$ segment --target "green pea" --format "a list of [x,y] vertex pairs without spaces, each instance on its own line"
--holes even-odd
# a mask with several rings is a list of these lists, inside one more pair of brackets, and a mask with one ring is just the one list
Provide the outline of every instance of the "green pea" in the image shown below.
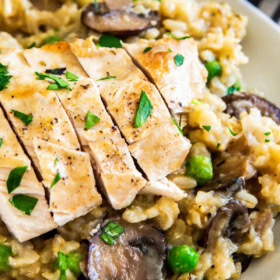
[[179,245],[181,246],[177,246],[173,247],[169,253],[168,258],[168,262],[170,267],[174,273],[178,273],[179,274],[193,271],[193,270],[197,265],[199,258],[199,256],[197,252],[191,247],[187,245]]
[[209,82],[212,78],[216,76],[220,76],[222,72],[222,70],[221,66],[218,61],[214,60],[213,61],[207,62],[205,65],[206,68],[208,72],[207,82]]
[[187,171],[186,175],[191,177],[195,179],[199,185],[202,185],[206,183],[212,179],[213,175],[213,168],[211,159],[209,157],[202,155],[195,155],[188,160],[187,163],[186,168],[187,166]]
[[5,271],[9,269],[9,257],[13,255],[11,247],[2,243],[0,243],[0,272],[3,271]]

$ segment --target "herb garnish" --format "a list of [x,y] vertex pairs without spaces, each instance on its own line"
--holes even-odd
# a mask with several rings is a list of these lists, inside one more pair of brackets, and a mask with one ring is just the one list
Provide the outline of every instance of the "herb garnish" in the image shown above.
[[268,131],[269,132],[264,133],[265,136],[268,136],[272,133]]
[[229,95],[234,93],[232,92],[239,91],[240,91],[241,87],[241,85],[239,81],[236,81],[236,83],[227,89],[227,94]]
[[144,90],[142,90],[139,104],[137,112],[136,117],[134,124],[135,128],[139,128],[140,127],[146,122],[152,111],[153,107],[151,102],[149,98]]
[[219,148],[221,144],[219,143],[218,142],[216,148],[218,149]]
[[59,155],[58,158],[57,156],[54,162],[54,167],[55,167],[60,159]]
[[13,256],[13,255],[12,251],[11,246],[5,245],[7,244],[0,243],[0,272],[4,272],[8,270],[10,268],[9,263],[9,257]]
[[205,104],[203,102],[195,99],[192,99],[191,103],[195,105]]
[[173,38],[177,40],[183,40],[188,39],[193,37],[190,36],[178,37],[169,32],[166,34]]
[[73,73],[72,73],[68,71],[66,73],[66,77],[68,80],[73,82],[78,81],[79,77]]
[[27,45],[27,49],[32,49],[30,48],[36,47],[36,42],[31,43],[28,47]]
[[52,74],[49,74],[36,72],[34,73],[38,76],[37,79],[39,80],[43,80],[50,79],[54,81],[56,83],[54,84],[50,84],[47,88],[47,89],[54,90],[62,88],[65,88],[71,91],[71,89],[68,82],[59,77],[56,76]]
[[100,236],[101,239],[105,242],[110,245],[114,245],[116,243],[116,239],[124,232],[125,228],[119,224],[115,222],[109,222],[104,229],[103,233]]
[[267,143],[271,141],[269,139],[265,139],[265,143],[266,141]]
[[3,142],[3,138],[0,138],[0,147],[2,147]]
[[183,65],[184,61],[184,56],[180,55],[182,54],[178,54],[174,57],[174,61],[176,65],[176,66],[180,67],[179,66]]
[[7,71],[7,66],[6,66],[1,63],[0,64],[0,91],[5,90],[3,89],[7,89],[7,84],[11,81],[9,80],[13,77],[10,75],[6,75],[9,74],[8,69]]
[[206,130],[207,132],[211,132],[210,131],[212,127],[213,126],[202,126],[204,130]]
[[144,53],[148,52],[153,48],[149,46],[150,47],[146,47],[143,52]]
[[30,215],[33,210],[35,207],[38,201],[38,199],[34,197],[29,196],[20,194],[17,194],[10,198],[9,201],[14,207],[23,212],[27,215]]
[[66,69],[66,67],[61,67],[63,68],[48,69],[45,71],[47,74],[62,75],[65,73]]
[[55,34],[50,36],[49,36],[45,38],[42,42],[40,46],[42,46],[48,44],[53,44],[57,42],[59,42],[63,40],[62,38]]
[[20,186],[22,179],[24,175],[28,168],[28,166],[21,166],[23,167],[18,167],[14,169],[10,172],[6,183],[8,192],[9,194],[11,193]]
[[237,136],[238,134],[239,133],[234,133],[230,127],[228,127],[228,128],[230,132],[233,136]]
[[168,48],[168,52],[174,52],[169,48]]
[[181,128],[177,123],[173,117],[171,115],[170,117],[173,123],[177,128],[179,130],[180,134],[184,136],[183,132]]
[[53,187],[60,181],[61,177],[60,172],[58,171],[52,183],[51,184],[50,189]]
[[103,47],[112,48],[122,48],[121,40],[118,38],[112,35],[108,34],[104,34],[100,37],[99,42],[99,46]]
[[27,125],[28,125],[32,122],[33,118],[33,116],[32,115],[28,115],[21,112],[15,110],[11,110],[14,114],[17,117],[23,122]]
[[116,79],[118,77],[114,76],[109,76],[102,78],[95,81],[100,81],[112,79]]
[[66,280],[66,270],[68,269],[78,278],[81,273],[80,263],[81,261],[81,257],[78,253],[74,252],[72,252],[67,254],[63,254],[65,253],[59,251],[58,254],[58,258],[54,265],[54,269],[56,272],[59,268],[61,271],[59,280]]
[[87,115],[85,125],[85,129],[89,130],[91,128],[95,125],[100,121],[100,118],[90,111],[89,111]]

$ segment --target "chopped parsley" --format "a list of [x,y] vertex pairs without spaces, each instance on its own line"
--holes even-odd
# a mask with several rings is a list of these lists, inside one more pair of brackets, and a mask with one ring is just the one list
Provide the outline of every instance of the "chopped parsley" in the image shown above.
[[180,55],[182,54],[178,54],[174,57],[174,61],[177,67],[181,66],[182,64],[183,66],[184,60],[184,56]]
[[183,40],[191,38],[191,36],[178,37],[169,32],[167,34],[171,37],[177,40]]
[[2,147],[3,142],[3,138],[0,138],[0,147]]
[[264,135],[267,136],[271,135],[271,132],[267,131],[269,132],[265,132]]
[[34,197],[29,196],[20,194],[17,194],[10,198],[9,201],[14,207],[23,212],[27,215],[30,215],[35,207],[38,201],[38,199]]
[[181,126],[182,123],[182,114],[180,114],[179,122],[179,126],[181,129],[182,125]]
[[146,122],[152,111],[153,107],[151,102],[149,98],[144,90],[142,90],[139,104],[135,120],[134,125],[135,128],[139,128],[140,127]]
[[56,174],[56,175],[52,183],[51,184],[50,189],[54,187],[61,179],[61,176],[59,170]]
[[66,270],[68,269],[78,278],[81,273],[80,263],[81,261],[81,255],[75,252],[71,252],[67,254],[63,254],[65,253],[59,251],[58,254],[58,258],[54,265],[54,269],[56,272],[59,268],[61,272],[59,280],[67,280],[66,275]]
[[95,81],[100,81],[112,79],[116,79],[118,77],[114,76],[106,76],[108,77],[101,78]]
[[53,44],[57,42],[59,42],[63,40],[62,38],[55,34],[50,36],[49,36],[44,39],[41,44],[41,46],[48,44]]
[[85,129],[89,130],[91,128],[95,125],[100,121],[100,118],[90,111],[89,111],[86,118],[85,125]]
[[221,144],[219,143],[218,142],[216,148],[218,149],[219,148]]
[[9,270],[10,266],[9,265],[9,257],[13,256],[13,255],[12,251],[11,246],[9,246],[3,243],[0,243],[0,272],[4,272],[8,270]]
[[115,222],[111,222],[111,220],[105,227],[103,232],[100,236],[101,239],[105,242],[110,245],[114,245],[116,243],[116,239],[124,232],[125,228],[119,224]]
[[24,175],[28,168],[28,166],[21,166],[23,167],[18,167],[10,171],[6,184],[7,186],[7,190],[9,194],[11,193],[20,186],[22,179]]
[[171,115],[171,119],[173,123],[177,128],[179,130],[180,134],[184,136],[183,132],[181,128],[177,123],[173,117]]
[[269,139],[265,139],[266,144],[267,143],[271,141]]
[[146,47],[143,52],[144,53],[150,52],[149,51],[153,48],[149,46],[150,47]]
[[30,49],[36,47],[36,42],[31,43],[28,47],[27,45],[27,49]]
[[38,76],[37,79],[39,80],[43,80],[50,79],[54,81],[55,83],[56,84],[51,84],[46,88],[50,90],[55,90],[63,88],[65,88],[71,91],[71,89],[69,83],[61,78],[56,76],[52,74],[49,74],[36,72],[34,73]]
[[230,132],[233,136],[237,136],[238,134],[239,133],[234,133],[230,127],[228,128]]
[[61,67],[63,68],[48,69],[45,71],[47,74],[62,75],[65,73],[66,69],[66,67]]
[[211,132],[210,131],[212,127],[213,126],[202,126],[204,130],[206,130],[207,132]]
[[241,85],[239,81],[236,81],[236,83],[227,89],[227,93],[228,95],[232,94],[236,91],[240,91],[241,87]]
[[66,77],[68,80],[73,82],[78,81],[79,77],[73,73],[72,73],[68,71],[66,73]]
[[28,125],[32,122],[33,118],[33,116],[32,115],[28,115],[24,113],[14,110],[11,110],[17,118],[18,118],[24,123],[27,125]]
[[55,167],[60,159],[59,155],[58,158],[57,156],[54,162],[54,167]]
[[174,52],[169,48],[168,48],[168,52]]
[[191,103],[195,105],[197,105],[204,104],[204,103],[198,100],[194,99],[192,99]]
[[100,37],[99,41],[99,45],[100,47],[115,48],[122,48],[121,40],[118,38],[112,35],[108,34],[104,34]]
[[11,81],[9,80],[13,77],[10,75],[8,75],[9,73],[7,69],[7,66],[6,66],[1,63],[0,64],[0,91],[5,90],[3,89],[7,89],[7,84]]

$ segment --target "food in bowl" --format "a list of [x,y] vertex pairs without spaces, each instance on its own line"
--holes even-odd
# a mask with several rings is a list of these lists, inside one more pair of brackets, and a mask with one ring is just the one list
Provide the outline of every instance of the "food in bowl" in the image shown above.
[[249,61],[242,51],[240,43],[246,33],[246,17],[235,13],[229,5],[215,2],[198,2],[189,0],[93,1],[36,1],[8,0],[0,3],[0,50],[0,123],[1,190],[0,195],[0,279],[131,279],[206,279],[210,280],[239,278],[253,258],[258,258],[274,249],[272,230],[280,203],[278,192],[279,174],[280,109],[269,101],[244,87],[239,67]]

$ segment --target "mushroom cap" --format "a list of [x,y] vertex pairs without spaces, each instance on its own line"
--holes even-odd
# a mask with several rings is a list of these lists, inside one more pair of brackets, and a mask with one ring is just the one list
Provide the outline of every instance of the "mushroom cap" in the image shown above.
[[137,280],[160,280],[164,278],[163,269],[166,257],[166,245],[164,237],[156,230],[150,226],[145,224],[130,224],[119,219],[117,220],[112,220],[125,228],[125,230],[117,239],[115,245],[110,245],[106,243],[100,238],[101,230],[93,237],[89,248],[88,265],[88,275],[90,280],[118,280],[122,279]]
[[[160,17],[158,13],[152,11],[147,14],[137,14],[133,12],[131,8],[124,9],[117,1],[113,5],[110,0],[108,3],[100,3],[96,5],[92,3],[85,7],[82,13],[81,18],[81,22],[86,26],[92,30],[102,33],[107,33],[121,37],[125,37],[139,33],[139,32],[155,26],[159,23]],[[120,1],[123,2],[128,2],[126,1]],[[127,4],[124,6],[127,7]]]
[[227,105],[225,112],[239,119],[240,119],[240,116],[241,112],[245,111],[249,112],[251,108],[258,108],[261,112],[262,115],[265,116],[272,118],[277,124],[280,124],[280,109],[274,104],[264,98],[258,96],[250,93],[241,92],[243,93],[236,93],[225,96],[223,98],[224,101]]

